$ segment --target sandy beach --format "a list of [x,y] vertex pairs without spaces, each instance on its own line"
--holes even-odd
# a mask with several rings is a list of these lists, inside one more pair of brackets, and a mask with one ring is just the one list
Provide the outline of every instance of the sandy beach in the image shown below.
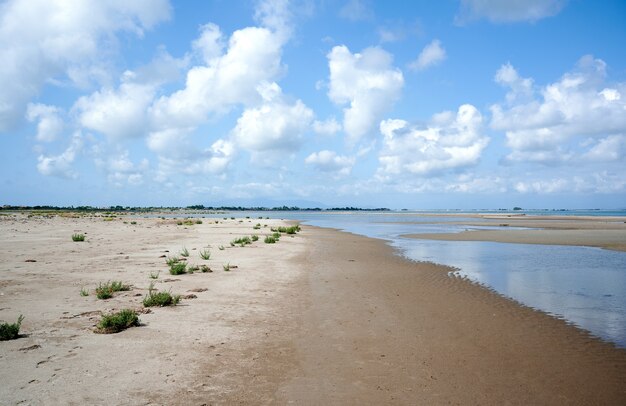
[[[626,403],[626,351],[592,337],[565,322],[520,305],[461,278],[450,277],[447,267],[404,260],[383,242],[337,231],[306,226],[296,236],[283,235],[277,244],[264,244],[263,237],[271,228],[288,224],[275,219],[202,219],[202,224],[182,226],[171,220],[120,217],[106,222],[102,217],[28,217],[22,214],[0,217],[0,319],[12,322],[23,313],[22,338],[0,342],[0,404],[78,404],[182,405],[223,404],[590,404],[617,405]],[[150,312],[140,314],[141,325],[116,334],[96,334],[92,331],[102,314],[129,307],[143,312],[142,300],[152,280],[156,288],[182,295],[196,295],[170,308],[150,308]],[[187,262],[211,267],[213,272],[169,276],[164,257],[177,255],[185,247],[191,252]],[[118,279],[134,287],[107,300],[98,300],[92,292],[98,284]],[[230,246],[232,239],[257,233],[262,239],[244,247]],[[85,242],[72,242],[72,233],[85,233]],[[200,259],[202,249],[212,252],[209,260]],[[222,266],[229,263],[236,267],[225,273]],[[577,230],[553,229],[568,235]],[[81,296],[81,290],[89,290],[89,296]]]

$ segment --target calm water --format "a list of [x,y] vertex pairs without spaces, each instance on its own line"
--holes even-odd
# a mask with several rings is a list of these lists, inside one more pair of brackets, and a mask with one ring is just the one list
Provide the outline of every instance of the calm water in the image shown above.
[[[448,265],[459,269],[458,273],[487,286],[517,301],[571,322],[604,339],[626,349],[626,253],[587,247],[514,244],[487,242],[461,242],[406,239],[399,236],[411,233],[444,233],[491,227],[471,227],[448,224],[422,224],[418,223],[459,221],[459,218],[441,217],[424,217],[416,214],[365,213],[345,214],[296,212],[292,213],[258,213],[273,218],[287,218],[303,220],[307,224],[325,227],[331,227],[370,237],[384,239],[410,259]],[[624,215],[624,212],[614,212],[609,215]],[[418,222],[411,224],[402,224],[407,221]]]
[[[521,303],[566,320],[626,349],[626,253],[586,247],[513,244],[486,242],[465,242],[404,239],[401,235],[413,233],[446,233],[494,227],[461,226],[445,223],[456,222],[464,219],[457,217],[426,217],[420,212],[383,213],[357,212],[349,214],[325,212],[246,212],[227,214],[239,217],[250,216],[252,222],[260,216],[264,217],[302,220],[305,224],[336,228],[353,233],[386,240],[408,258],[419,261],[427,261],[456,267],[459,273]],[[576,211],[560,212],[547,211],[526,213],[553,215],[626,215],[626,211]],[[439,222],[444,224],[427,224],[432,222]],[[472,222],[481,221],[473,217]],[[225,215],[210,216],[220,218]]]

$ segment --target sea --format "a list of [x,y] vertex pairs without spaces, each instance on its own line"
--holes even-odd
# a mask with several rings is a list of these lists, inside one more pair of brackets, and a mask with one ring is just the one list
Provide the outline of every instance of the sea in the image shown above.
[[[481,222],[479,218],[464,218],[463,214],[482,213],[575,216],[623,216],[626,222],[626,210],[518,210],[514,211],[488,210],[466,211],[446,210],[404,211],[370,211],[336,212],[295,211],[229,212],[227,216],[242,216],[299,220],[304,224],[332,228],[385,241],[397,250],[397,254],[412,260],[442,264],[454,268],[450,276],[462,276],[522,304],[544,312],[577,326],[606,341],[614,343],[617,347],[626,348],[626,253],[590,247],[463,241],[441,241],[404,238],[405,234],[434,233],[454,233],[466,230],[500,228],[491,226],[469,226],[452,224],[461,221]],[[226,215],[203,215],[207,217],[222,217]]]

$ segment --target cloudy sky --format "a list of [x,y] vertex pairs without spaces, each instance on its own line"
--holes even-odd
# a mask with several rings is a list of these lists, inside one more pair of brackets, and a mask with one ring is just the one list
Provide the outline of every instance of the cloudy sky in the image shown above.
[[626,202],[626,5],[622,0],[448,0],[444,1],[292,0],[190,1],[160,0],[4,0],[0,6],[0,204],[108,205],[283,204],[409,208],[625,208]]

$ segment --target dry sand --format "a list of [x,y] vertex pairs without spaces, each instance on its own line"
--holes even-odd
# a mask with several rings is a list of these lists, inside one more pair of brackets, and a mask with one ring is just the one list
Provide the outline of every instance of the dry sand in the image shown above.
[[[626,352],[591,337],[564,322],[524,307],[462,279],[449,277],[447,267],[404,261],[382,242],[332,230],[305,227],[295,238],[285,236],[275,245],[258,242],[244,248],[227,246],[233,238],[258,232],[251,228],[257,222],[274,226],[283,223],[275,220],[209,221],[185,228],[156,219],[137,219],[137,226],[99,219],[37,218],[0,219],[0,319],[12,321],[24,313],[23,339],[0,342],[0,404],[195,404],[604,404],[626,404]],[[209,289],[173,308],[159,308],[140,316],[144,325],[111,335],[94,334],[91,330],[102,312],[128,307],[139,309],[150,280],[148,274],[162,270],[156,287],[183,294],[196,287]],[[209,263],[214,273],[168,276],[162,255],[175,255],[184,246],[189,248],[193,264]],[[92,288],[111,279],[134,284],[135,289],[105,301],[79,295],[81,287]],[[74,244],[69,237],[73,232],[87,232],[87,242]],[[213,257],[208,261],[200,260],[198,251],[209,246]],[[237,264],[231,272],[223,272],[222,263]]]
[[[599,247],[613,250],[626,251],[626,217],[587,217],[555,216],[474,215],[483,219],[482,221],[454,221],[444,223],[471,227],[480,226],[496,226],[501,228],[497,230],[468,230],[457,233],[429,233],[404,235],[404,237],[423,239],[455,241],[488,241],[510,243],[554,245],[567,245]],[[511,229],[507,227],[513,227],[534,228],[530,230],[522,229]]]

